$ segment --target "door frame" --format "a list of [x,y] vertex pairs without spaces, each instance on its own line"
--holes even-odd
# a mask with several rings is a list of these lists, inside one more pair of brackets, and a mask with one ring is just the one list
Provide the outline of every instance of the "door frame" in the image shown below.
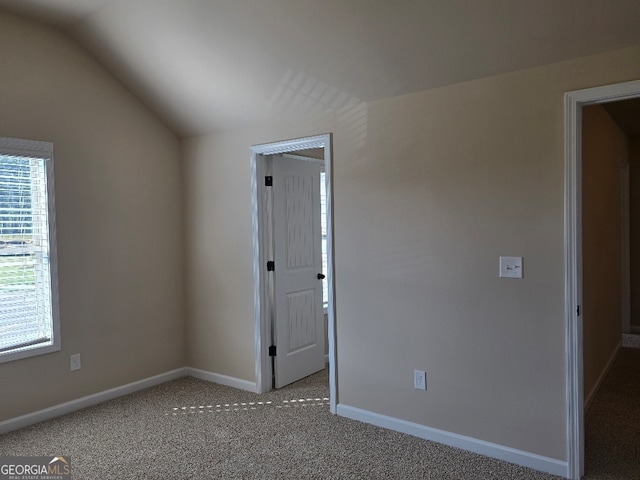
[[580,480],[584,473],[584,407],[583,374],[583,323],[581,314],[578,309],[582,306],[582,186],[582,108],[585,106],[640,97],[640,80],[621,83],[573,91],[565,93],[565,190],[564,194],[565,214],[565,290],[566,370],[567,468],[567,479]]
[[252,146],[250,158],[252,209],[253,244],[254,301],[255,369],[257,393],[266,393],[272,389],[271,381],[272,369],[270,358],[268,353],[271,335],[271,318],[269,312],[269,287],[266,262],[271,260],[268,249],[268,211],[264,181],[257,181],[268,175],[266,156],[316,148],[323,148],[324,160],[326,195],[328,305],[327,309],[328,323],[329,399],[330,411],[335,414],[337,402],[337,361],[335,344],[336,338],[333,245],[333,206],[332,183],[332,134],[321,135]]

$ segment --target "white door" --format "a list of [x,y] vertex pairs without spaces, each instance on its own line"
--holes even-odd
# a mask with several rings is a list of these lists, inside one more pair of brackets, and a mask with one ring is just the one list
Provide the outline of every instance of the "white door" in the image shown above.
[[322,262],[320,192],[321,163],[273,156],[273,182],[272,191],[273,205],[275,284],[275,338],[276,342],[275,371],[275,387],[279,388],[325,368],[324,351],[324,318],[322,300]]

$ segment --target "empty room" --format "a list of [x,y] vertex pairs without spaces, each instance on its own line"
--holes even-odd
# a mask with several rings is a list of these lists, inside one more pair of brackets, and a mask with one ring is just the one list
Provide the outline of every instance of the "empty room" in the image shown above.
[[638,406],[616,417],[622,394],[637,396],[640,361],[635,255],[638,182],[637,100],[640,93],[640,4],[635,0],[324,0],[0,0],[0,478],[57,475],[61,478],[211,478],[586,479],[640,477],[640,469],[627,454],[637,448]]

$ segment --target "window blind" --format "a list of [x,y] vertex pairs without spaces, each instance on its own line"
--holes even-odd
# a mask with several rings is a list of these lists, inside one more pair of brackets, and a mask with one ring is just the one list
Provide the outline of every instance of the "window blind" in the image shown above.
[[0,354],[30,349],[53,344],[53,326],[51,288],[48,190],[47,185],[47,159],[11,154],[3,154],[0,150]]

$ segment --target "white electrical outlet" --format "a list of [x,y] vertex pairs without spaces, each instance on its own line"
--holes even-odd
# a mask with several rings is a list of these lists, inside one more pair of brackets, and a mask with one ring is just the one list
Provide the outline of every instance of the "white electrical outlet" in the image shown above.
[[70,371],[75,371],[80,369],[81,367],[81,361],[80,354],[75,354],[70,356]]
[[427,390],[426,383],[426,372],[424,371],[418,370],[414,370],[414,388],[420,390]]

